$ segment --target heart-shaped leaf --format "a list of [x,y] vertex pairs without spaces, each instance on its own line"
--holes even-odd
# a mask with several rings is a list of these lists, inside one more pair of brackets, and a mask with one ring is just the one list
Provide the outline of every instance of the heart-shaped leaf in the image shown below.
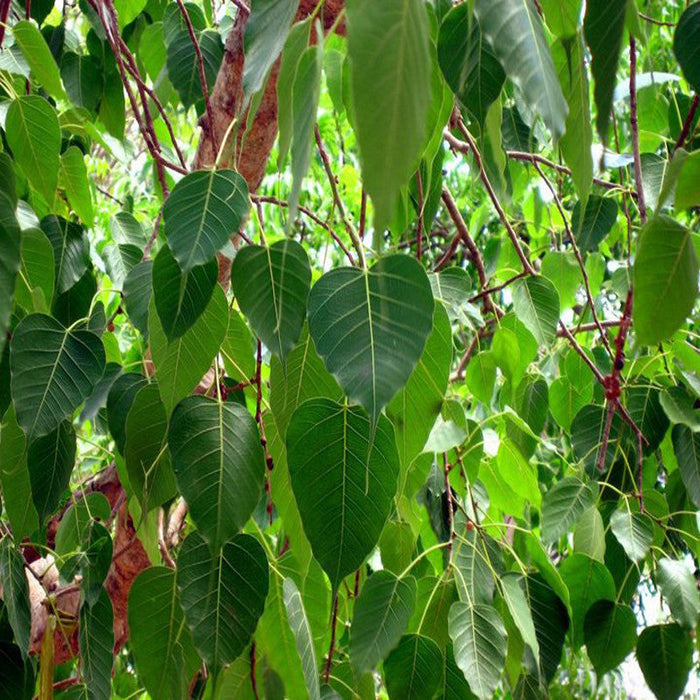
[[249,642],[264,608],[269,584],[268,562],[264,550],[255,538],[242,534],[225,543],[213,556],[206,542],[198,532],[193,532],[184,542],[178,558],[177,583],[186,621],[192,632],[195,645],[205,661],[216,669],[235,660]]
[[181,269],[186,272],[209,261],[228,241],[230,236],[237,231],[248,210],[248,187],[242,176],[233,170],[212,170],[194,171],[178,182],[164,205],[163,216],[166,234],[170,248]]
[[595,499],[595,490],[590,484],[573,477],[565,477],[555,484],[545,495],[542,505],[542,537],[545,542],[552,542],[556,540],[570,529],[586,509],[594,505]]
[[645,557],[652,543],[653,537],[653,524],[648,514],[630,511],[628,507],[623,506],[612,514],[610,521],[611,530],[629,558],[634,562],[638,562]]
[[61,422],[70,417],[83,400],[90,395],[96,382],[101,378],[105,365],[105,352],[100,338],[88,330],[67,330],[52,317],[42,314],[33,314],[24,318],[13,333],[10,356],[13,400],[15,405],[18,422],[26,434],[32,438],[42,436],[56,429]]
[[432,327],[434,303],[430,283],[422,266],[413,258],[403,255],[393,255],[380,260],[369,270],[342,268],[327,272],[311,289],[308,306],[309,329],[318,352],[349,398],[360,403],[367,411],[374,424],[382,409],[406,383],[420,357]]
[[391,508],[398,478],[399,464],[392,426],[387,418],[381,417],[374,432],[374,439],[370,441],[371,423],[360,407],[350,407],[323,398],[306,401],[294,413],[287,429],[286,437],[289,469],[292,485],[304,528],[315,557],[329,576],[333,588],[337,589],[344,577],[358,568],[377,542]]
[[601,600],[594,604],[587,612],[584,623],[584,637],[588,655],[599,677],[618,666],[634,648],[637,640],[636,628],[637,624],[634,613],[628,605],[616,604],[606,600]]
[[560,314],[560,304],[558,292],[552,283],[544,277],[538,276],[520,280],[513,285],[513,307],[517,316],[532,334],[540,345],[549,345],[554,341]]
[[384,663],[385,678],[388,693],[390,700],[420,700],[424,698],[432,698],[438,688],[442,675],[443,660],[441,651],[437,644],[431,639],[421,635],[412,634],[403,636],[398,646],[390,655]]
[[637,642],[637,659],[645,679],[655,696],[661,700],[674,700],[682,695],[693,663],[693,640],[689,633],[677,624],[660,624],[648,627],[642,631]]
[[215,258],[184,273],[180,269],[168,246],[164,246],[155,258],[152,271],[153,279],[153,294],[156,308],[163,329],[170,343],[180,337],[191,327],[204,311],[212,295],[218,276],[218,265]]
[[206,540],[216,552],[241,529],[252,513],[262,494],[265,471],[265,462],[258,429],[254,419],[244,406],[234,403],[224,403],[201,396],[189,396],[177,405],[172,415],[168,437],[176,478],[182,494],[188,504],[192,518]]
[[267,247],[254,245],[246,246],[237,253],[231,268],[231,282],[235,297],[242,311],[248,319],[255,332],[269,349],[284,360],[299,338],[306,314],[306,308],[310,285],[311,271],[306,253],[301,245],[291,240],[285,239]]

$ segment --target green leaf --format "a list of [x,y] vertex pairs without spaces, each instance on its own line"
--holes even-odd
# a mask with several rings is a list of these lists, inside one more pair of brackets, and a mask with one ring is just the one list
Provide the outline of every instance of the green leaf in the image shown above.
[[44,37],[34,23],[26,20],[21,20],[13,25],[12,32],[16,43],[19,47],[31,70],[34,81],[38,82],[46,91],[50,95],[56,99],[67,99],[61,80],[58,67]]
[[363,182],[373,201],[375,212],[375,230],[382,231],[392,219],[400,188],[406,184],[415,171],[424,146],[431,90],[431,62],[427,16],[424,4],[419,0],[351,0],[347,4],[348,53],[352,70],[351,74],[354,126],[361,155]]
[[676,211],[700,206],[700,154],[696,151],[688,156],[682,163],[681,169],[675,189],[674,203],[674,207]]
[[[22,232],[21,239],[21,256],[20,273],[17,278],[15,293],[16,301],[28,311],[48,312],[51,307],[54,289],[54,252],[50,242],[44,233],[38,229],[27,229]],[[2,239],[4,229],[0,228],[0,239]]]
[[194,171],[179,181],[171,193],[163,208],[163,217],[167,239],[174,256],[184,273],[209,261],[228,241],[230,236],[237,232],[248,211],[248,187],[243,177],[233,170],[212,170]]
[[313,636],[306,613],[301,595],[292,578],[285,578],[283,586],[284,602],[287,612],[289,622],[294,634],[298,650],[302,663],[306,685],[310,700],[320,700],[320,690]]
[[55,111],[45,99],[37,95],[20,96],[11,102],[5,119],[5,132],[7,141],[15,160],[27,177],[30,183],[47,202],[53,202],[55,190],[58,182],[59,156],[61,137],[58,119]]
[[506,658],[506,630],[496,610],[491,606],[480,604],[472,605],[462,602],[453,603],[449,616],[449,633],[453,643],[455,661],[468,680],[471,691],[481,699],[491,698],[500,681]]
[[596,560],[603,562],[606,548],[605,543],[605,528],[602,517],[599,510],[595,506],[591,506],[585,510],[577,520],[573,532],[574,551],[587,555]]
[[491,560],[491,555],[494,550],[494,541],[487,536],[481,536],[473,530],[463,529],[462,533],[453,543],[453,558],[456,569],[459,573],[455,578],[460,599],[471,604],[489,604],[493,601],[494,587],[493,564]]
[[[315,557],[329,576],[333,589],[337,589],[345,576],[358,568],[377,542],[390,511],[399,471],[399,465],[393,431],[389,420],[381,416],[374,429],[370,420],[360,408],[344,406],[328,399],[310,399],[296,410],[288,426],[286,440],[291,483],[304,527]],[[319,492],[315,486],[323,479],[323,490]]]
[[612,514],[610,521],[611,530],[629,558],[634,562],[638,562],[644,558],[648,552],[653,539],[653,524],[649,516],[643,513],[631,512],[628,508],[623,506]]
[[55,552],[62,556],[72,553],[79,548],[84,539],[87,530],[95,518],[99,518],[106,523],[110,519],[111,507],[106,497],[100,492],[87,493],[69,508],[62,517],[56,534],[55,545]]
[[126,418],[124,455],[131,488],[144,512],[163,504],[175,496],[177,489],[169,452],[167,448],[168,417],[156,383],[152,383],[140,388],[134,397]]
[[595,560],[584,554],[574,553],[565,559],[560,568],[561,576],[569,590],[572,615],[570,630],[574,648],[578,648],[584,642],[584,616],[593,603],[603,599],[611,601],[615,600],[616,590],[614,581],[610,573],[603,563]]
[[167,412],[171,412],[177,403],[189,394],[209,369],[213,360],[218,353],[226,333],[228,318],[227,303],[222,288],[217,285],[205,310],[193,325],[184,335],[173,342],[168,343],[152,302],[149,314],[149,325],[151,341],[151,351],[161,395]]
[[27,659],[30,643],[31,614],[28,584],[24,568],[24,557],[7,535],[0,540],[0,582],[3,592],[3,599],[8,620],[14,634],[14,641],[19,647],[23,658]]
[[70,101],[77,107],[85,108],[91,112],[95,111],[102,96],[104,78],[102,69],[92,56],[81,56],[71,51],[64,51],[61,60],[61,76]]
[[633,321],[638,341],[646,345],[654,345],[669,338],[684,322],[691,313],[696,299],[698,288],[698,262],[689,230],[668,216],[660,215],[647,222],[640,234],[634,268],[635,300],[633,314]]
[[13,304],[13,293],[15,292],[17,273],[20,268],[21,257],[20,248],[21,236],[19,228],[12,212],[13,206],[10,200],[3,195],[0,202],[6,213],[0,221],[0,354],[4,349],[10,322]]
[[509,484],[514,493],[537,507],[541,500],[541,496],[537,479],[537,471],[524,457],[519,449],[511,439],[507,438],[501,440],[496,458],[496,464],[500,477]]
[[178,557],[177,583],[182,607],[196,647],[206,662],[216,671],[223,665],[233,662],[248,644],[264,608],[269,582],[268,563],[262,546],[251,535],[238,535],[214,550],[214,555],[201,535],[196,531],[186,538]]
[[658,700],[675,700],[682,695],[693,663],[693,641],[688,632],[677,624],[661,624],[648,627],[641,632],[637,644],[637,660],[647,683]]
[[541,4],[547,24],[551,31],[558,37],[570,37],[576,34],[579,22],[582,0],[539,0]]
[[115,243],[120,244],[130,244],[143,249],[147,241],[143,228],[139,221],[130,213],[126,211],[119,211],[109,220],[109,228],[111,236]]
[[[167,64],[168,76],[173,86],[176,90],[184,107],[188,108],[199,103],[203,100],[203,95],[198,58],[188,29],[180,29],[168,44],[167,49]],[[202,56],[207,87],[211,94],[224,54],[224,48],[219,32],[211,30],[207,30],[196,34]]]
[[172,415],[168,438],[175,474],[182,494],[188,504],[191,516],[201,533],[216,552],[239,531],[250,517],[262,494],[265,471],[265,461],[256,422],[244,406],[234,403],[224,403],[201,396],[191,396],[179,403]]
[[484,34],[492,46],[495,53],[508,76],[517,83],[525,99],[535,112],[541,116],[556,141],[563,135],[568,108],[560,87],[541,20],[534,5],[528,0],[475,0],[474,10]]
[[541,272],[544,277],[551,281],[558,293],[562,309],[570,308],[576,304],[576,293],[580,285],[580,271],[574,254],[570,252],[558,252],[554,251],[546,254],[542,260]]
[[268,73],[283,49],[298,7],[298,0],[255,0],[251,5],[250,15],[245,26],[244,41],[245,61],[243,75],[243,87],[246,105],[252,95],[256,93],[262,88]]
[[636,646],[637,638],[636,630],[637,622],[634,613],[629,606],[605,600],[601,600],[592,606],[586,615],[584,625],[584,636],[588,655],[599,677],[618,666]]
[[139,676],[149,694],[154,697],[164,697],[183,700],[189,696],[189,685],[195,672],[200,665],[200,659],[194,646],[191,634],[185,622],[177,590],[174,571],[164,567],[151,567],[141,572],[132,585],[128,600],[128,618],[131,646]]
[[303,180],[309,168],[314,138],[314,131],[320,95],[323,60],[322,42],[305,49],[299,61],[292,90],[293,134],[291,149],[291,166],[293,181],[289,199],[289,210],[288,229],[293,225],[296,216]]
[[479,124],[483,126],[489,107],[499,96],[506,77],[500,63],[488,41],[483,35],[469,5],[463,4],[453,8],[444,18],[440,27],[437,49],[440,67],[447,83],[462,103],[476,118]]
[[496,378],[496,363],[493,353],[487,351],[483,351],[474,355],[467,366],[466,375],[466,383],[469,389],[474,396],[488,406],[490,405]]
[[501,577],[501,591],[511,616],[524,641],[530,648],[539,665],[539,647],[531,611],[526,597],[520,583],[522,577],[518,574],[508,573]]
[[82,401],[90,395],[96,382],[101,378],[105,365],[105,350],[98,336],[87,330],[66,330],[52,317],[42,314],[33,314],[24,318],[12,336],[10,357],[12,381],[12,393],[17,415],[17,420],[27,436],[31,438],[42,436],[56,429],[63,420],[70,417]]
[[[602,444],[607,412],[604,407],[593,404],[589,404],[583,407],[575,416],[571,426],[571,436],[573,451],[577,459],[582,460],[587,467],[592,468],[597,462]],[[619,437],[623,426],[619,415],[615,413],[612,420],[609,438],[608,449],[605,456],[604,471],[612,467],[616,454],[615,444]]]
[[555,341],[560,312],[559,296],[555,287],[550,281],[543,277],[537,276],[517,281],[513,287],[513,308],[518,317],[541,345],[548,345]]
[[627,4],[626,0],[590,0],[586,5],[586,12],[584,20],[584,34],[591,52],[591,69],[594,80],[594,96],[597,109],[596,124],[601,141],[605,144],[610,116],[612,110],[614,89],[617,81],[616,74],[624,33]]
[[275,357],[271,358],[270,369],[270,385],[271,389],[270,404],[275,421],[283,440],[290,420],[297,407],[309,398],[324,397],[339,401],[342,397],[342,391],[335,380],[327,371],[316,351],[308,330],[304,330],[299,342],[288,355],[285,364]]
[[696,506],[700,507],[700,432],[695,432],[687,426],[681,425],[675,425],[672,431],[672,439],[674,454],[678,463],[679,471],[689,497]]
[[360,675],[375,668],[398,644],[407,627],[415,606],[417,589],[416,580],[411,576],[400,578],[388,571],[377,571],[367,580],[355,604],[350,636],[350,644],[349,648],[351,663],[356,673]]
[[255,347],[256,343],[242,315],[236,309],[231,309],[229,313],[229,320],[227,332],[221,348],[221,354],[228,377],[242,380],[254,378],[256,368]]
[[626,392],[626,406],[631,416],[642,432],[647,441],[643,448],[643,453],[647,455],[652,454],[659,446],[669,426],[669,421],[660,403],[660,391],[651,385],[629,387]]
[[419,700],[433,696],[441,681],[443,661],[440,649],[431,639],[420,635],[405,635],[397,646],[384,663],[385,681],[388,694],[390,700]]
[[685,10],[678,21],[675,29],[673,43],[673,51],[687,81],[696,93],[700,92],[700,59],[697,48],[700,43],[700,6],[693,2]]
[[566,477],[556,483],[546,494],[543,500],[542,511],[542,537],[545,542],[553,542],[566,533],[579,518],[584,511],[594,506],[596,494],[595,489],[590,483],[585,483],[576,478]]
[[99,596],[96,603],[91,606],[84,604],[80,610],[79,639],[82,677],[89,689],[88,693],[90,700],[108,700],[112,697],[112,672],[114,640],[112,603],[109,596],[104,588],[100,588]]
[[109,430],[119,451],[123,455],[125,450],[126,432],[126,424],[128,413],[139,390],[147,385],[148,381],[144,376],[136,373],[126,373],[119,377],[112,386],[107,399],[107,417]]
[[426,342],[423,352],[417,365],[411,374],[404,388],[391,400],[386,409],[386,415],[393,422],[401,465],[407,467],[424,448],[436,419],[439,415],[448,383],[452,357],[452,336],[451,327],[446,311],[439,305],[435,305],[433,329]]
[[130,322],[145,336],[148,335],[149,310],[152,294],[152,273],[153,261],[145,260],[138,263],[129,271],[122,285],[123,299]]
[[591,195],[586,202],[585,207],[581,212],[581,201],[578,201],[574,207],[571,218],[577,243],[581,251],[596,251],[599,245],[609,233],[616,221],[618,210],[616,203],[612,198],[595,195]]
[[71,207],[86,226],[91,227],[94,219],[91,194],[88,180],[88,176],[82,153],[77,146],[70,146],[61,156],[59,176],[59,186],[64,188]]
[[41,524],[56,510],[64,490],[68,487],[76,456],[76,437],[74,429],[68,421],[63,421],[51,432],[28,442],[27,459],[33,501]]
[[153,295],[156,308],[163,329],[169,342],[179,339],[196,321],[204,311],[210,300],[218,278],[218,264],[214,258],[203,265],[197,266],[184,273],[180,269],[168,246],[163,246],[156,257],[153,266]]
[[299,243],[286,239],[267,247],[254,245],[246,246],[236,254],[231,271],[231,281],[235,297],[241,310],[249,320],[254,331],[271,351],[284,361],[298,340],[304,323],[311,278],[311,270],[306,252]]
[[31,487],[25,450],[26,444],[26,439],[16,420],[14,408],[10,407],[5,414],[0,425],[0,482],[4,499],[4,504],[12,529],[13,534],[17,541],[21,541],[32,534],[39,526],[38,516],[31,497]]
[[696,583],[695,578],[685,562],[662,557],[659,561],[656,576],[656,581],[669,607],[674,618],[685,628],[692,629],[696,627],[700,613],[700,597]]
[[77,283],[84,275],[90,265],[89,250],[89,244],[82,227],[75,223],[53,214],[43,218],[40,224],[41,230],[45,233],[53,248],[55,268],[55,291],[60,294],[67,291]]
[[0,645],[0,693],[3,697],[21,700],[29,700],[33,699],[36,684],[34,662],[23,656],[17,645],[2,641]]
[[369,271],[352,268],[339,268],[326,273],[312,288],[308,304],[309,330],[318,352],[349,398],[360,403],[369,412],[372,423],[376,423],[380,411],[406,383],[420,357],[432,327],[434,304],[430,284],[423,268],[415,259],[400,254],[380,259]]

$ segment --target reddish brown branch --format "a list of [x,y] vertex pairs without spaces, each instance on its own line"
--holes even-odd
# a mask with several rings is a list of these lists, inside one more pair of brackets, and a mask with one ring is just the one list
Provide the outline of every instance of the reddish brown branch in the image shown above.
[[332,661],[335,649],[336,637],[336,632],[338,609],[338,595],[336,592],[334,599],[331,623],[331,639],[325,669],[324,676],[326,684],[329,683]]
[[696,94],[691,104],[680,134],[672,152],[674,152],[683,146],[690,132],[692,125],[692,123],[700,103],[700,95]]
[[641,158],[640,153],[637,108],[636,77],[636,43],[634,37],[630,34],[630,47],[629,51],[630,61],[630,77],[629,81],[630,95],[630,113],[631,133],[633,150],[635,178],[637,194],[637,202],[642,224],[646,223],[647,217],[647,212],[644,192],[643,188]]

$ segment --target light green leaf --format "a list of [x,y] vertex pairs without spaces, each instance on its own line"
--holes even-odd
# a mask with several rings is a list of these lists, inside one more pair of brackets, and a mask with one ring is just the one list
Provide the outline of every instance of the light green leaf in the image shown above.
[[184,700],[189,697],[189,685],[196,670],[201,663],[193,642],[191,634],[185,622],[177,590],[174,570],[158,566],[149,568],[140,573],[131,587],[128,600],[128,620],[130,632],[130,642],[139,676],[151,696]]
[[559,321],[560,309],[559,296],[553,284],[545,278],[539,276],[526,278],[515,283],[513,287],[513,308],[518,317],[541,345],[550,345],[556,337],[557,327]]
[[61,137],[58,119],[55,111],[45,99],[37,95],[20,96],[11,102],[5,119],[5,132],[8,144],[16,162],[21,168],[31,184],[47,202],[53,202],[55,190],[57,185],[60,161],[59,156]]
[[576,32],[579,24],[580,12],[582,0],[540,0],[540,1],[548,27],[557,37],[572,37]]
[[320,700],[320,690],[313,636],[306,613],[301,595],[292,578],[285,578],[283,587],[284,602],[287,612],[289,622],[294,634],[298,650],[302,663],[306,685],[310,700]]
[[435,642],[428,638],[420,635],[406,635],[401,640],[398,646],[385,661],[384,667],[386,686],[390,700],[419,700],[433,696],[438,687],[442,677],[442,669],[443,663],[441,651]]
[[327,273],[312,287],[308,304],[309,330],[318,352],[349,398],[360,403],[370,414],[371,422],[375,423],[381,410],[406,383],[422,353],[433,322],[434,301],[427,276],[422,266],[413,258],[401,254],[380,259],[369,271],[352,268],[338,268]]
[[38,82],[50,95],[56,99],[68,100],[62,84],[58,67],[44,37],[35,24],[27,20],[21,20],[13,25],[12,30],[15,40],[30,67],[34,81]]
[[576,478],[566,477],[556,483],[544,496],[542,507],[542,537],[545,542],[553,542],[568,531],[571,526],[576,522],[583,512],[594,505],[595,499],[595,489],[591,484],[583,482]]
[[[305,531],[317,560],[329,576],[335,591],[345,576],[358,568],[377,542],[389,514],[398,477],[399,466],[393,431],[389,420],[381,416],[374,429],[370,420],[360,408],[344,406],[328,399],[311,399],[300,406],[293,415],[287,430],[286,441],[291,482]],[[315,487],[323,479],[324,489],[319,493]]]
[[311,270],[306,252],[299,243],[286,239],[267,247],[248,245],[238,252],[232,265],[231,280],[235,297],[241,310],[249,320],[255,332],[270,350],[284,361],[298,340],[304,323],[311,278]]
[[224,403],[201,396],[191,396],[179,403],[172,415],[168,438],[175,474],[182,494],[188,504],[191,516],[200,531],[213,549],[217,550],[241,529],[252,513],[262,494],[265,471],[265,462],[258,429],[252,416],[246,408],[236,403]]
[[347,4],[348,55],[350,59],[354,124],[361,155],[363,181],[374,203],[376,231],[382,231],[392,219],[400,188],[406,184],[415,171],[425,142],[427,118],[431,92],[431,63],[427,16],[424,4],[419,0],[350,0]]
[[91,227],[94,219],[91,194],[88,180],[88,176],[82,153],[77,146],[70,146],[61,156],[59,176],[59,185],[65,189],[69,204],[78,216],[87,227]]
[[605,541],[605,528],[602,517],[599,510],[595,507],[591,506],[584,511],[578,519],[574,527],[573,538],[575,552],[585,554],[598,561],[603,562],[606,548]]
[[482,31],[491,44],[495,53],[508,76],[517,83],[527,102],[543,119],[556,141],[563,135],[568,108],[560,87],[541,20],[531,0],[475,0],[474,9]]
[[12,381],[12,393],[19,424],[30,438],[41,436],[53,431],[65,419],[70,417],[82,401],[90,395],[95,384],[101,378],[105,365],[105,350],[98,336],[87,330],[66,330],[52,317],[41,314],[33,314],[24,318],[12,336],[10,358]]
[[542,260],[541,273],[553,284],[559,295],[562,310],[573,306],[576,302],[576,293],[581,283],[579,268],[574,254],[570,252],[555,252],[548,252]]
[[679,471],[689,497],[696,506],[700,507],[700,432],[695,432],[687,426],[681,425],[675,425],[672,431],[672,439],[674,454],[678,463]]
[[653,539],[653,524],[649,516],[643,513],[631,512],[628,508],[623,506],[612,514],[610,521],[611,530],[629,558],[634,562],[638,562],[644,558],[648,552]]
[[661,624],[648,627],[641,632],[637,644],[637,660],[647,683],[654,694],[660,700],[675,700],[682,695],[693,663],[693,640],[687,631],[677,624]]
[[684,627],[691,630],[696,627],[700,613],[700,597],[695,578],[685,562],[675,560],[664,557],[659,560],[657,567],[656,580],[662,594],[668,604],[674,618]]
[[633,312],[633,321],[638,341],[646,345],[654,345],[669,338],[684,322],[691,313],[696,299],[698,288],[698,262],[689,230],[668,216],[660,215],[647,222],[640,234],[634,268],[635,302]]
[[106,497],[100,492],[87,493],[69,508],[62,517],[56,534],[55,545],[55,552],[62,556],[69,554],[78,549],[85,538],[86,533],[93,520],[98,518],[106,522],[110,519],[111,507]]
[[113,697],[112,692],[112,672],[114,639],[112,602],[105,588],[101,588],[96,604],[90,606],[84,603],[80,610],[79,643],[82,675],[88,689],[88,696],[90,700],[108,700]]
[[588,655],[599,677],[608,671],[617,667],[635,647],[637,639],[636,629],[637,623],[634,613],[629,606],[622,604],[616,604],[606,600],[601,600],[593,605],[585,616],[584,627],[584,636]]
[[194,171],[180,180],[171,193],[163,208],[163,217],[167,239],[174,256],[183,271],[187,271],[210,260],[228,241],[230,236],[237,232],[248,211],[248,187],[243,177],[233,170],[212,170]]
[[[54,251],[49,240],[41,230],[32,228],[23,231],[21,237],[21,265],[15,289],[16,302],[30,312],[35,311],[46,313],[50,310],[53,297],[54,285]],[[4,234],[0,233],[0,239]]]
[[203,537],[196,530],[185,539],[178,557],[177,582],[181,604],[196,647],[214,672],[235,660],[249,643],[265,605],[269,582],[268,563],[264,550],[258,541],[250,535],[237,535],[221,547],[215,546],[213,554]]
[[360,675],[373,669],[398,645],[412,615],[416,600],[417,587],[415,579],[411,576],[401,579],[389,571],[377,571],[367,580],[355,605],[350,637],[350,659],[355,672]]
[[496,378],[496,363],[493,353],[485,350],[474,355],[467,366],[466,375],[466,382],[469,389],[474,396],[488,406],[490,405]]
[[500,681],[506,658],[506,630],[496,610],[491,606],[480,604],[472,605],[462,602],[453,603],[449,616],[449,633],[453,643],[455,661],[468,680],[471,691],[481,699],[491,698]]
[[[675,189],[674,204],[674,208],[678,211],[700,206],[700,155],[697,151],[692,153],[683,161],[681,169]],[[700,28],[700,20],[698,24]]]
[[242,381],[253,377],[256,369],[255,349],[256,343],[242,315],[236,309],[231,309],[229,313],[229,320],[227,332],[221,348],[221,353],[226,371],[228,376]]
[[508,573],[500,578],[502,594],[511,615],[524,641],[530,648],[537,663],[539,664],[539,645],[529,604],[520,584],[521,575],[513,573]]

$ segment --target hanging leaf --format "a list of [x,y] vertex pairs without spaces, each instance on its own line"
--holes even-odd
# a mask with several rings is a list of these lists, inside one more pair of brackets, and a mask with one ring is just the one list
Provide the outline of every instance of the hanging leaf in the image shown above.
[[41,230],[45,233],[53,248],[55,267],[55,288],[58,293],[66,292],[80,280],[88,269],[90,263],[88,242],[82,226],[58,216],[50,215],[41,220]]
[[61,154],[59,177],[59,185],[65,189],[69,204],[85,225],[91,228],[94,218],[92,203],[92,196],[90,191],[87,171],[82,153],[78,147],[72,146]]
[[197,266],[185,273],[181,271],[168,246],[163,246],[156,257],[152,267],[153,281],[153,295],[156,308],[163,329],[169,342],[179,339],[196,321],[204,311],[210,300],[218,278],[218,265],[215,258],[203,265]]
[[13,633],[15,642],[19,647],[22,657],[26,659],[29,651],[31,619],[30,603],[28,585],[24,569],[24,558],[8,536],[4,536],[0,542],[0,581],[2,588],[6,614]]
[[594,603],[586,615],[584,626],[584,636],[588,655],[599,677],[618,666],[636,646],[637,638],[636,630],[637,624],[634,613],[629,606],[604,600]]
[[582,212],[581,201],[578,201],[574,207],[571,218],[577,243],[581,251],[596,251],[599,245],[610,232],[617,219],[618,207],[613,199],[596,195],[591,195],[586,202],[585,207]]
[[298,340],[304,323],[311,278],[311,271],[306,253],[302,246],[294,241],[285,239],[274,244],[268,248],[254,245],[247,246],[238,252],[232,265],[231,280],[234,294],[239,306],[252,325],[254,331],[271,351],[284,361]]
[[605,528],[602,517],[599,510],[595,506],[591,506],[585,510],[577,520],[573,533],[574,551],[584,554],[603,563],[606,549],[605,538]]
[[556,483],[545,495],[542,506],[542,537],[545,542],[553,542],[566,533],[578,519],[584,511],[593,506],[595,502],[595,488],[589,483],[585,483],[573,477],[566,477]]
[[107,401],[107,418],[109,430],[119,451],[123,455],[125,451],[126,431],[126,423],[129,411],[139,390],[148,384],[148,380],[142,375],[130,372],[122,375],[115,381],[110,390]]
[[685,10],[678,21],[674,32],[673,47],[674,53],[687,81],[696,93],[700,92],[700,63],[696,49],[700,40],[700,6],[692,2]]
[[597,109],[596,123],[598,134],[604,145],[607,140],[607,133],[613,102],[614,89],[617,82],[616,74],[623,40],[627,7],[627,0],[590,0],[586,5],[586,12],[584,20],[584,34],[591,52],[591,69],[594,80],[594,96]]
[[61,61],[61,76],[69,99],[75,106],[85,108],[91,112],[95,111],[102,96],[104,78],[101,66],[90,56],[81,56],[71,51],[64,51]]
[[568,110],[557,76],[541,20],[534,5],[528,0],[476,0],[474,7],[481,29],[508,76],[517,83],[527,102],[543,119],[556,142],[565,131],[565,121]]
[[501,675],[505,665],[506,651],[506,630],[497,612],[493,607],[481,604],[473,605],[457,601],[450,610],[449,621],[449,631],[453,644],[455,661],[468,680],[471,691],[479,698],[491,698],[500,681]]
[[149,260],[138,262],[129,272],[122,285],[124,303],[130,321],[144,336],[148,335],[149,308],[152,294],[152,272],[153,262]]
[[419,700],[423,698],[432,697],[438,688],[442,675],[442,655],[438,646],[429,638],[419,635],[405,635],[397,646],[384,663],[384,667],[386,686],[390,700]]
[[363,182],[373,201],[375,212],[375,230],[382,231],[392,219],[400,188],[406,184],[415,171],[425,142],[426,126],[431,90],[429,36],[427,14],[423,3],[418,0],[351,0],[347,5],[348,54],[350,59],[354,125],[361,155]]
[[294,633],[298,650],[302,663],[306,685],[310,700],[320,700],[320,690],[316,658],[313,642],[313,636],[305,610],[303,601],[295,582],[290,578],[286,578],[283,585],[284,593],[284,601],[290,625]]
[[89,700],[108,700],[112,697],[112,672],[114,639],[112,603],[109,596],[104,588],[100,588],[99,596],[95,604],[91,606],[83,604],[80,611],[79,640],[82,675],[89,690]]
[[693,663],[693,641],[687,631],[677,624],[661,624],[645,628],[640,635],[637,644],[637,659],[647,684],[659,700],[675,700],[682,695]]
[[[167,63],[168,77],[175,88],[182,103],[187,108],[203,101],[203,94],[200,74],[199,61],[188,29],[184,28],[178,31],[167,46]],[[210,93],[214,85],[218,71],[224,56],[224,48],[219,31],[207,30],[196,34],[202,56],[207,87]]]
[[398,644],[405,631],[414,609],[417,589],[416,580],[410,576],[402,579],[387,571],[376,571],[365,583],[355,605],[349,645],[351,663],[355,672],[359,675],[371,670],[389,654]]
[[169,196],[163,208],[163,217],[167,239],[174,256],[183,271],[187,272],[196,266],[208,262],[228,241],[230,236],[237,232],[248,211],[248,187],[242,176],[232,170],[212,170],[194,171],[180,180]]
[[265,470],[265,460],[256,423],[246,408],[234,403],[224,403],[200,396],[191,396],[179,403],[172,415],[168,438],[175,474],[182,494],[188,504],[191,515],[199,530],[215,551],[219,549],[238,532],[249,518],[262,495]]
[[513,308],[518,317],[541,345],[549,345],[555,340],[560,311],[559,296],[553,284],[542,276],[526,278],[515,283],[513,287]]
[[268,565],[264,550],[257,540],[248,535],[238,535],[212,552],[199,532],[194,532],[186,538],[178,557],[177,583],[182,607],[196,647],[206,662],[216,670],[234,661],[248,644],[263,611],[268,589]]
[[139,676],[152,697],[169,697],[183,700],[189,696],[189,684],[201,662],[193,643],[191,634],[185,622],[177,590],[174,570],[160,566],[148,568],[140,573],[131,587],[128,600],[128,618],[131,645]]
[[102,343],[97,335],[87,330],[66,330],[54,318],[41,314],[33,314],[24,318],[17,327],[12,337],[10,358],[12,379],[12,393],[17,415],[17,421],[27,435],[33,438],[45,435],[56,429],[63,420],[70,417],[78,406],[92,391],[95,384],[101,377],[105,366],[105,353]]
[[681,326],[692,311],[698,291],[698,262],[691,238],[690,231],[668,216],[660,215],[646,223],[640,234],[634,268],[635,299],[633,313],[633,321],[639,343],[653,345],[667,339]]
[[20,266],[20,248],[21,234],[13,214],[13,206],[9,198],[4,195],[0,195],[0,205],[4,210],[0,222],[0,353],[2,353],[7,337],[7,332],[9,328],[15,290],[15,282]]
[[685,425],[675,425],[672,432],[672,440],[675,457],[678,463],[679,471],[689,497],[696,506],[700,507],[700,432],[695,432]]
[[643,513],[631,512],[626,506],[613,513],[610,519],[611,530],[629,558],[634,562],[638,562],[644,558],[648,552],[653,539],[653,524],[649,516]]
[[664,557],[659,560],[656,578],[657,584],[669,607],[674,618],[684,627],[691,630],[696,627],[700,613],[700,597],[694,575],[684,562],[671,559]]
[[[54,252],[50,242],[44,233],[38,229],[25,229],[21,235],[21,250],[20,273],[17,278],[15,289],[15,300],[29,312],[35,311],[45,313],[50,310],[53,298],[54,286]],[[4,236],[0,228],[0,240]],[[8,254],[7,260],[11,259]],[[8,311],[10,306],[8,301]]]
[[524,641],[530,648],[537,663],[539,664],[539,647],[531,611],[526,597],[520,583],[522,577],[518,574],[509,573],[501,577],[501,591],[511,616]]
[[58,181],[59,157],[61,138],[58,119],[54,110],[44,98],[36,95],[20,96],[11,102],[5,118],[5,132],[7,141],[16,162],[21,168],[31,184],[47,202],[52,202]]
[[368,271],[351,268],[340,268],[325,274],[312,288],[308,304],[309,330],[318,352],[349,398],[360,403],[368,412],[373,424],[382,409],[406,383],[420,357],[432,327],[434,303],[427,275],[417,261],[407,256],[394,255],[381,259]]
[[479,123],[483,127],[489,107],[499,96],[506,77],[500,63],[488,41],[483,35],[469,5],[463,4],[451,9],[442,21],[438,41],[438,58],[442,72],[451,89],[462,103],[476,118]]
[[[305,531],[317,560],[329,576],[335,591],[345,576],[358,568],[377,542],[389,513],[396,488],[399,466],[393,431],[388,419],[380,417],[374,430],[368,417],[360,408],[344,406],[328,399],[311,399],[300,406],[293,415],[287,430],[286,441],[291,482]],[[320,494],[314,487],[322,477],[324,488]]]

